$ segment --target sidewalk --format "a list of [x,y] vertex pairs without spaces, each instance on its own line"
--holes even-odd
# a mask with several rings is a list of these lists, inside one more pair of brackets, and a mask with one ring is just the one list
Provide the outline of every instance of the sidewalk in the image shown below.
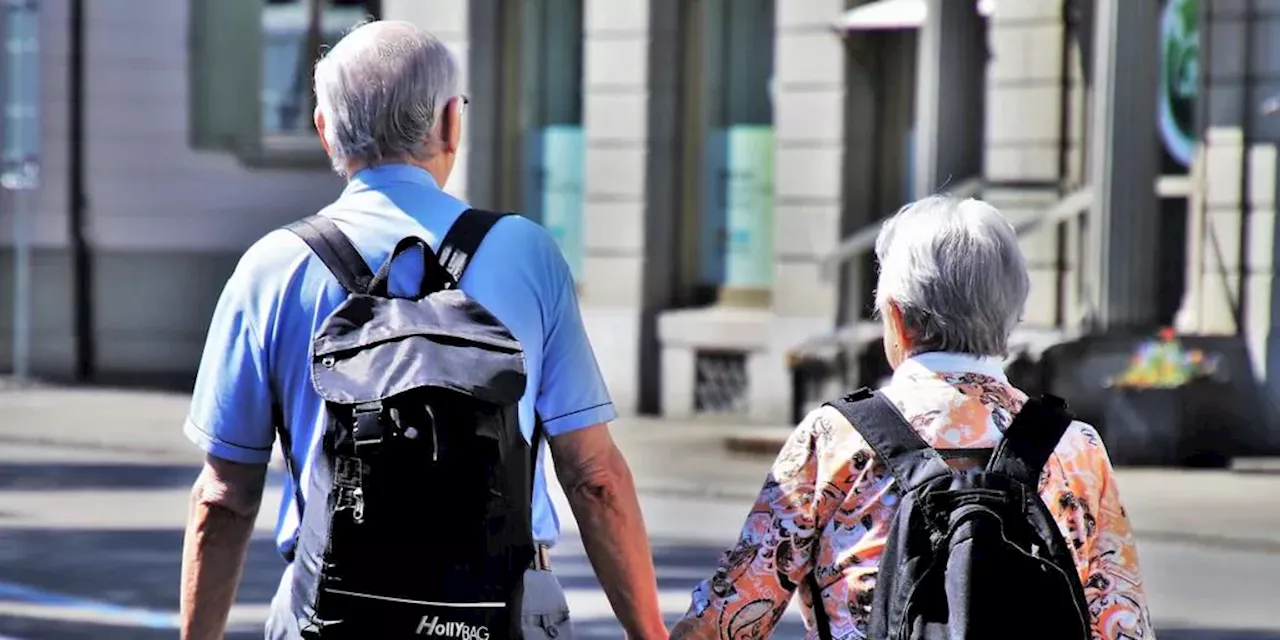
[[[184,394],[46,387],[30,389],[0,389],[0,445],[40,444],[75,450],[94,450],[100,454],[167,462],[198,464],[201,455],[180,433],[189,400]],[[1216,471],[1121,469],[1119,473],[1120,490],[1139,537],[1280,554],[1280,474],[1251,474]],[[748,507],[766,477],[783,429],[633,417],[621,419],[613,427],[614,436],[629,462],[641,493],[729,503]],[[752,441],[754,454],[731,450],[727,443]]]

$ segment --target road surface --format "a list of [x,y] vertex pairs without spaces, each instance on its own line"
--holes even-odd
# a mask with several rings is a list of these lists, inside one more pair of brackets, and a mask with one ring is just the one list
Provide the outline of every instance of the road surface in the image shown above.
[[[177,435],[186,399],[143,396],[111,397],[67,393],[0,392],[0,498],[0,640],[76,639],[173,639],[182,530],[189,486],[198,469],[199,455]],[[1159,637],[1165,640],[1280,640],[1280,475],[1240,478],[1172,472],[1122,474],[1122,493],[1129,495]],[[663,611],[672,622],[686,609],[691,588],[710,573],[721,550],[731,541],[768,461],[724,458],[692,427],[666,428],[657,422],[625,423],[617,428],[619,442],[633,463],[653,544]],[[567,508],[561,510],[566,535],[552,562],[568,593],[578,638],[621,638],[621,634],[590,570]],[[279,489],[271,488],[272,502],[263,508],[229,638],[261,638],[261,621],[282,567],[269,541]],[[792,610],[775,638],[801,638],[802,626]]]

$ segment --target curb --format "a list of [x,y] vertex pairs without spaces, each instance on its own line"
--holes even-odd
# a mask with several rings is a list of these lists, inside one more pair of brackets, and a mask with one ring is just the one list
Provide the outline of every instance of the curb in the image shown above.
[[1231,471],[1242,474],[1280,474],[1280,457],[1248,457],[1244,458],[1233,458],[1228,468]]
[[184,451],[169,447],[140,445],[133,443],[115,443],[96,440],[81,440],[55,437],[35,436],[20,434],[0,434],[0,443],[68,449],[95,451],[110,453],[138,455],[159,458],[167,460],[174,458],[191,456],[190,451]]
[[660,497],[699,500],[716,500],[753,501],[758,497],[759,487],[751,488],[726,483],[720,484],[704,484],[673,482],[639,482],[636,486],[637,493],[641,495],[648,495]]
[[732,452],[772,458],[777,455],[789,437],[790,433],[770,434],[732,435],[724,438],[724,445],[726,449]]

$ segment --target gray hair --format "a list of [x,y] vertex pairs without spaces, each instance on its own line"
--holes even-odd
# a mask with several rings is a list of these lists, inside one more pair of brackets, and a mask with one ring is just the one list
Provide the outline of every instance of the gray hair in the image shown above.
[[409,23],[400,21],[377,21],[358,26],[337,43],[315,66],[314,77],[317,106],[326,121],[325,135],[334,169],[346,177],[352,167],[360,168],[390,161],[428,158],[439,143],[436,132],[439,117],[448,101],[458,95],[459,67],[455,57],[440,40]]
[[960,200],[946,196],[930,196],[903,207],[882,226],[875,248],[880,267],[875,303],[878,313],[887,313],[891,301],[901,310],[904,329],[912,341],[912,353],[939,351],[986,356],[1006,356],[1009,337],[1021,318],[1031,284],[1015,230],[991,204],[973,199]]

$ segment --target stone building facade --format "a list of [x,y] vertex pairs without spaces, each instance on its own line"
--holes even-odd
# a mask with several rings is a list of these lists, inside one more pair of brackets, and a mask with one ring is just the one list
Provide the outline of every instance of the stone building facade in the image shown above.
[[[363,13],[414,21],[449,42],[463,62],[465,90],[471,99],[461,169],[447,188],[480,206],[521,211],[549,227],[574,269],[585,323],[620,409],[682,417],[715,412],[765,424],[789,421],[794,397],[788,368],[798,347],[842,327],[845,341],[876,349],[877,331],[868,309],[874,275],[868,247],[875,223],[909,200],[938,190],[979,194],[1002,208],[1022,229],[1034,285],[1016,347],[1034,350],[1083,332],[1175,322],[1189,331],[1234,333],[1238,317],[1261,375],[1280,359],[1273,335],[1276,151],[1280,136],[1280,58],[1267,46],[1280,26],[1280,0],[1167,0],[1178,7],[1118,0],[402,0],[340,1],[324,27],[333,38]],[[151,0],[84,0],[90,33],[82,158],[93,273],[90,300],[76,299],[68,253],[67,12],[78,0],[46,0],[42,17],[46,178],[36,196],[33,366],[43,375],[70,376],[79,368],[77,315],[90,306],[94,372],[188,374],[194,370],[209,312],[237,254],[263,232],[314,210],[340,188],[301,127],[264,117],[282,98],[270,57],[296,43],[299,1]],[[1172,163],[1157,134],[1173,77],[1196,107],[1180,122],[1188,139]],[[1169,72],[1168,29],[1198,47],[1199,73]],[[223,61],[209,61],[207,53],[231,27],[261,31]],[[0,329],[8,331],[10,293],[0,288]],[[0,271],[9,272],[8,250],[0,251]],[[0,340],[0,363],[9,360],[9,344]],[[232,73],[257,64],[263,74]],[[12,244],[6,223],[0,245]]]

